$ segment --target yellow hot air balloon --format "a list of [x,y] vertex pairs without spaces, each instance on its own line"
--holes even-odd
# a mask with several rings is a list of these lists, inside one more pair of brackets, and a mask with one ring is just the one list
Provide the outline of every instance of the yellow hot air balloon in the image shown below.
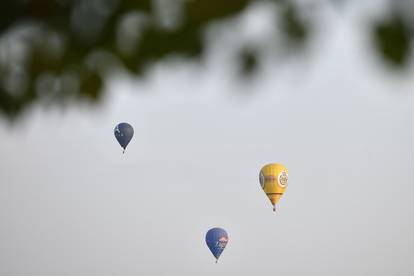
[[261,186],[264,191],[271,202],[273,206],[273,211],[277,210],[276,209],[276,205],[282,196],[287,186],[288,182],[288,170],[283,165],[279,164],[268,164],[263,167],[260,172],[259,178]]

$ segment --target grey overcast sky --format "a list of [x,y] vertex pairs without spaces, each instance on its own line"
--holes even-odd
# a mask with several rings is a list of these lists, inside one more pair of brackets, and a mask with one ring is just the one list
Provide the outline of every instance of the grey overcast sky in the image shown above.
[[[108,95],[101,106],[92,108],[87,105],[70,106],[65,111],[35,107],[19,124],[11,126],[3,120],[0,125],[0,275],[11,276],[214,275],[337,275],[413,275],[414,225],[413,185],[414,157],[414,84],[412,67],[401,73],[388,71],[374,55],[360,22],[367,12],[373,16],[385,6],[356,3],[339,12],[329,8],[319,11],[318,30],[304,53],[265,55],[263,68],[252,82],[240,82],[235,78],[230,51],[239,41],[266,37],[265,22],[269,20],[266,6],[256,6],[238,21],[228,23],[224,29],[213,27],[207,35],[210,39],[210,52],[203,67],[173,59],[151,67],[146,79],[139,81],[121,75],[113,78],[107,86]],[[258,172],[263,164],[277,161],[289,168],[289,186],[279,205],[278,213],[274,214],[258,182]],[[217,266],[204,241],[205,232],[216,225],[228,230],[230,241]],[[113,135],[113,127],[124,120],[135,127],[135,135],[124,156]]]

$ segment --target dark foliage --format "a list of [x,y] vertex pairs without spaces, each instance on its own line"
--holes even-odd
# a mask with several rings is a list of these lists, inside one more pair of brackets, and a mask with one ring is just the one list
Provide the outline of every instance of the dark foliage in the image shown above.
[[[203,33],[210,23],[237,15],[257,0],[176,0],[153,1],[149,0],[0,0],[0,113],[11,119],[17,117],[33,103],[43,102],[48,104],[63,103],[81,100],[88,100],[93,103],[98,103],[102,95],[105,76],[117,68],[123,68],[136,75],[142,74],[149,65],[172,55],[196,59],[203,55],[205,49]],[[388,21],[378,23],[374,29],[377,46],[383,56],[393,64],[402,65],[407,59],[410,48],[406,26],[397,14]],[[278,4],[281,17],[280,29],[284,31],[288,40],[296,44],[302,44],[309,35],[308,28],[300,18],[298,8],[292,5],[292,1],[280,0],[267,0]],[[239,54],[241,70],[244,74],[252,74],[258,66],[257,49],[247,49]]]

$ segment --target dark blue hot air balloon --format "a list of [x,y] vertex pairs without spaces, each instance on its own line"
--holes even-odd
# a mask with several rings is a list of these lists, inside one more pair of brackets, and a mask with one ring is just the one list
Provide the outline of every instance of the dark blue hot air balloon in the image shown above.
[[226,246],[228,241],[228,237],[227,233],[224,229],[220,228],[212,228],[207,232],[206,237],[206,243],[212,253],[216,259],[216,263]]
[[126,123],[121,123],[117,125],[114,130],[114,134],[117,140],[121,146],[124,150],[123,153],[131,140],[134,134],[134,132],[133,128],[130,124]]

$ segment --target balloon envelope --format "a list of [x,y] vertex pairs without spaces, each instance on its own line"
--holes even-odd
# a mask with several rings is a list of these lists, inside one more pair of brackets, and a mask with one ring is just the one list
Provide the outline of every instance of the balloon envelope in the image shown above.
[[288,183],[288,170],[283,165],[279,164],[268,164],[263,167],[260,172],[259,176],[259,180],[262,188],[271,202],[274,207],[275,212],[275,206],[283,195]]
[[133,128],[130,124],[126,123],[121,123],[117,125],[114,130],[114,134],[117,140],[123,149],[125,150],[127,146],[131,140],[134,134],[134,132]]
[[207,233],[205,239],[206,239],[206,243],[211,252],[216,259],[217,261],[219,258],[226,246],[228,241],[228,237],[227,233],[224,229],[220,228],[211,228]]

